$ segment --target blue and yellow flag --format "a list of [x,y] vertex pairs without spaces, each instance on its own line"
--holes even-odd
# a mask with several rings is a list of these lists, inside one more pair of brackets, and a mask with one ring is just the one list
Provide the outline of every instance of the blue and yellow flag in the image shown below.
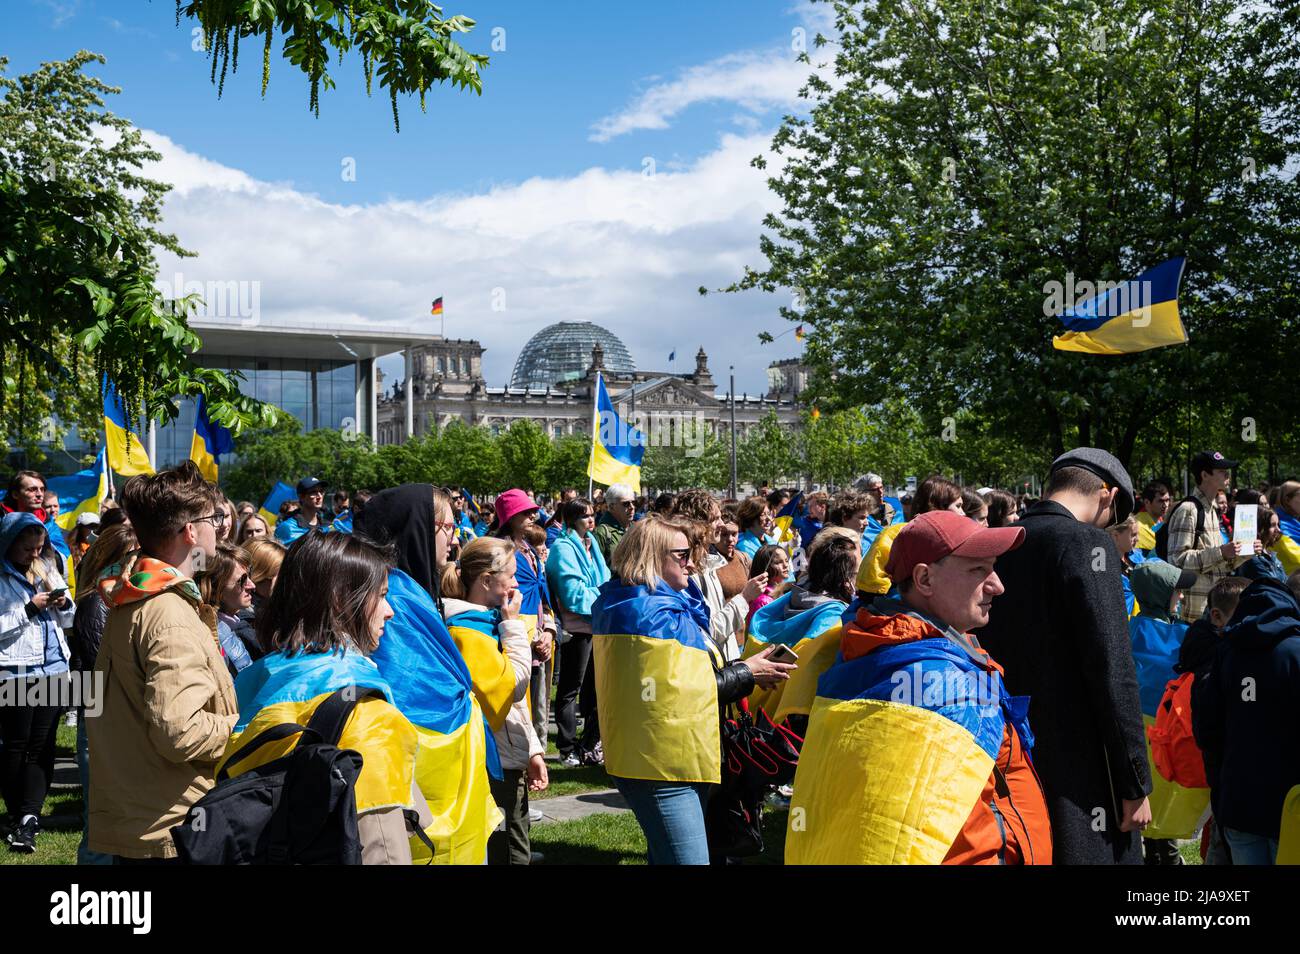
[[792,526],[798,513],[798,509],[803,497],[802,491],[795,494],[792,498],[777,514],[775,520],[775,535],[781,544],[785,544],[790,541],[798,539],[798,535]]
[[1282,508],[1276,510],[1279,520],[1279,528],[1282,535],[1272,548],[1281,562],[1285,573],[1289,576],[1300,568],[1300,520],[1290,514]]
[[694,580],[685,591],[675,591],[661,581],[655,590],[614,580],[604,583],[592,610],[592,647],[597,701],[606,771],[613,776],[661,781],[719,783],[721,751],[717,689],[713,668],[723,662],[709,633],[709,614]]
[[1188,339],[1180,317],[1177,298],[1186,258],[1177,257],[1144,272],[1137,279],[1121,283],[1080,304],[1067,307],[1060,316],[1067,329],[1065,334],[1053,338],[1053,348],[1091,354],[1119,354],[1139,352],[1163,346],[1186,343]]
[[592,447],[587,473],[594,481],[607,485],[622,483],[629,485],[635,493],[640,491],[640,465],[644,454],[645,440],[641,432],[635,428],[625,424],[614,409],[603,380],[603,375],[597,374]]
[[144,474],[152,475],[154,471],[144,447],[129,425],[123,403],[111,380],[105,375],[103,381],[103,411],[108,465],[113,471],[124,476]]
[[283,482],[277,482],[264,502],[259,509],[259,515],[267,522],[269,527],[273,529],[278,521],[279,509],[285,501],[295,499],[297,494],[294,488]]
[[[489,771],[501,776],[496,748],[473,690],[469,671],[437,611],[431,596],[402,570],[390,570],[387,599],[395,615],[386,625],[382,639],[371,657],[392,688],[392,701],[416,728],[419,747],[416,764],[416,780],[435,820],[426,832],[435,844],[434,864],[483,864],[487,839],[502,818],[489,789]],[[427,848],[411,843],[416,862],[428,859]]]
[[205,479],[213,483],[217,482],[221,454],[231,453],[234,449],[233,438],[229,429],[212,421],[208,415],[205,398],[201,393],[196,402],[194,431],[189,459],[194,461]]

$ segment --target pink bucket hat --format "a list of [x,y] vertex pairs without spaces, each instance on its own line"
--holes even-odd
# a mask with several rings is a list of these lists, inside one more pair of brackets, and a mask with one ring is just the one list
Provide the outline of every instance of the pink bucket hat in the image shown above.
[[523,512],[539,509],[537,505],[526,492],[520,489],[510,489],[499,495],[495,502],[495,511],[499,527],[505,528],[511,518]]

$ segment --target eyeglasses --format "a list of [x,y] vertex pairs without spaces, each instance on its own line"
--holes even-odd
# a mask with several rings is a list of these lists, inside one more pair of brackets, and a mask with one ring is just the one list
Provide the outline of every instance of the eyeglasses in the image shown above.
[[433,526],[435,531],[445,529],[450,531],[454,531],[457,525],[453,522],[434,521]]
[[236,586],[242,589],[250,582],[250,577],[249,573],[245,572],[234,581]]
[[190,522],[211,522],[215,529],[219,529],[227,522],[227,514],[222,510],[210,515],[197,518]]
[[670,555],[677,561],[680,566],[685,567],[690,563],[690,547],[686,548],[675,548],[669,550]]

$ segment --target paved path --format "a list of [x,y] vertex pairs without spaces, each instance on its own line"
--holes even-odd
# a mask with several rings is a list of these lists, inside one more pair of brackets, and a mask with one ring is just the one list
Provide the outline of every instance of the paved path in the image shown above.
[[545,816],[543,820],[534,824],[547,824],[557,822],[575,820],[602,813],[621,813],[630,811],[621,795],[614,789],[603,790],[581,793],[576,795],[534,800],[529,801],[530,808],[541,810]]

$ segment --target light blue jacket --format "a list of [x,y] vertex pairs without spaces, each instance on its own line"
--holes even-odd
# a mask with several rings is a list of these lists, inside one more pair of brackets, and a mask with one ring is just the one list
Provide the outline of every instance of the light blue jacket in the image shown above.
[[330,532],[332,528],[330,523],[324,520],[322,515],[317,528],[311,528],[301,523],[299,517],[296,515],[277,522],[274,534],[276,540],[287,546],[306,534],[311,529],[315,529],[319,532]]
[[566,629],[571,629],[568,617],[584,617],[589,622],[592,606],[599,595],[599,587],[610,579],[610,573],[594,539],[589,535],[591,546],[589,551],[575,530],[569,529],[557,538],[550,548],[546,566],[546,576],[550,594],[559,601]]

